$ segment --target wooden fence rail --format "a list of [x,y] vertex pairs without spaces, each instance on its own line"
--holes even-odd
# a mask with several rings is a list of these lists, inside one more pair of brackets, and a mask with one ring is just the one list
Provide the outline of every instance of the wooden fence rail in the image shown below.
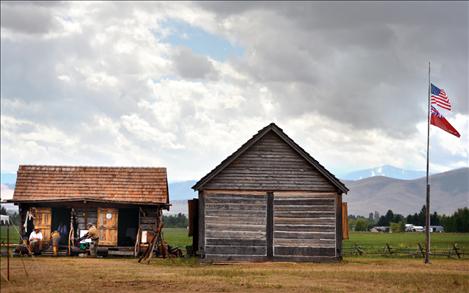
[[[364,246],[357,243],[353,243],[352,247],[343,247],[343,256],[375,256],[398,257],[405,257],[424,258],[425,246],[418,242],[415,247],[394,247],[388,243],[381,247],[377,246]],[[430,255],[432,256],[452,258],[461,259],[465,259],[469,258],[469,250],[460,247],[457,243],[453,243],[452,246],[446,249],[442,248],[435,248],[431,249]]]

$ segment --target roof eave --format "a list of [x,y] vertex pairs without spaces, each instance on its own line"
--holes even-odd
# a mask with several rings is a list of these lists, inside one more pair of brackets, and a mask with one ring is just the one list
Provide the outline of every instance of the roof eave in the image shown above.
[[312,165],[325,177],[340,191],[346,194],[349,190],[346,186],[323,166],[315,160],[302,148],[289,137],[276,124],[272,123],[262,129],[232,154],[223,161],[194,185],[191,189],[197,190],[201,190],[203,186],[220,173],[224,169],[256,142],[264,136],[268,131],[273,131],[298,153],[309,163]]

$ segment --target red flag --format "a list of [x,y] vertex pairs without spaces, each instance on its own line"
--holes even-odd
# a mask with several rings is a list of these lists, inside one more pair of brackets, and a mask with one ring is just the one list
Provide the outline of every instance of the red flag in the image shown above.
[[431,124],[445,131],[458,137],[460,137],[460,135],[458,131],[447,121],[445,117],[438,112],[435,107],[431,106]]

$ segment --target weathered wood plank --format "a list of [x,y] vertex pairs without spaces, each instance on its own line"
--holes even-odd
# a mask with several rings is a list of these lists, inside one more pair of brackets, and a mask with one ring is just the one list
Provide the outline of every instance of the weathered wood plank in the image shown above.
[[315,248],[323,247],[334,248],[335,246],[335,240],[333,239],[326,240],[314,239],[275,239],[273,243],[274,246],[296,247],[317,247]]
[[206,201],[207,203],[212,204],[216,203],[225,204],[265,204],[265,199],[259,198],[258,197],[247,202],[247,200],[245,199],[238,199],[232,198],[228,199],[216,198],[207,198]]
[[205,223],[208,224],[219,224],[240,225],[245,225],[246,223],[254,225],[265,225],[266,223],[266,218],[264,217],[260,218],[250,218],[247,222],[245,218],[234,218],[216,217],[212,217],[210,216],[205,218]]
[[281,205],[329,205],[333,207],[334,207],[334,199],[319,199],[307,198],[299,200],[283,199],[275,198],[274,201],[274,205],[280,206]]
[[281,239],[279,238],[288,239],[335,239],[335,233],[333,232],[280,232],[274,231],[274,239]]
[[335,213],[334,211],[330,212],[316,211],[307,211],[309,212],[304,211],[300,212],[294,211],[278,211],[274,213],[275,217],[292,218],[301,218],[310,219],[328,217],[335,217]]
[[274,227],[275,231],[283,231],[292,232],[296,231],[301,232],[335,232],[335,227],[332,225],[304,225],[300,224],[296,225],[280,224],[275,224]]
[[307,219],[303,218],[290,218],[274,217],[274,223],[277,224],[303,224],[324,225],[328,225],[335,226],[335,218],[332,217],[322,218]]
[[334,206],[330,205],[277,205],[275,206],[274,207],[274,211],[277,212],[287,211],[300,212],[304,211],[309,212],[319,211],[322,212],[335,212]]
[[259,204],[246,204],[242,203],[238,204],[215,204],[211,203],[213,204],[206,204],[205,208],[206,208],[207,211],[218,211],[222,210],[237,211],[253,210],[260,211],[265,211],[266,207],[265,203]]
[[218,262],[241,261],[258,262],[266,261],[268,257],[261,255],[232,255],[212,254],[206,254],[205,259],[201,260],[203,261]]
[[207,224],[206,227],[207,230],[221,230],[242,231],[264,231],[265,229],[265,225],[254,225],[240,224],[234,225],[231,223],[222,224],[216,223],[218,224]]
[[208,202],[213,199],[221,199],[225,200],[236,199],[240,199],[249,201],[252,200],[259,200],[264,199],[265,201],[265,196],[256,195],[246,194],[230,193],[232,194],[227,193],[225,194],[211,194],[205,199],[209,201]]
[[323,248],[303,247],[274,247],[274,255],[279,256],[279,255],[294,256],[335,256],[335,248]]
[[336,191],[335,186],[331,183],[292,148],[274,133],[269,133],[264,136],[204,186],[208,189],[243,189],[241,188],[256,190],[295,190],[304,189],[312,191]]
[[211,245],[236,246],[266,246],[266,240],[262,240],[258,239],[259,240],[247,239],[233,239],[213,238],[208,238],[206,239],[206,243],[207,245]]
[[206,245],[205,250],[207,254],[211,254],[232,255],[266,255],[266,247],[264,246],[224,246],[218,245],[216,246]]
[[213,210],[211,211],[207,211],[207,215],[212,216],[217,216],[229,218],[239,218],[246,217],[244,218],[261,217],[265,217],[266,215],[266,211],[256,211],[248,210],[243,212],[237,211],[232,211],[228,210],[224,211],[219,211]]
[[206,231],[206,238],[214,238],[235,239],[242,239],[261,240],[265,240],[266,235],[265,231],[263,232],[241,231],[220,231],[208,230],[210,231]]

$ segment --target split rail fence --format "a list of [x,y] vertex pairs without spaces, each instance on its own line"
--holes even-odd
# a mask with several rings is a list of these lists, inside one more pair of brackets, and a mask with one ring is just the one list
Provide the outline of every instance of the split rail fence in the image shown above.
[[[400,257],[404,257],[423,258],[425,254],[425,245],[418,243],[413,247],[396,247],[387,243],[383,246],[366,246],[355,243],[352,246],[343,248],[343,256],[369,256]],[[454,243],[449,248],[431,248],[430,255],[432,257],[443,257],[457,259],[469,259],[469,249],[460,246],[456,243]]]

